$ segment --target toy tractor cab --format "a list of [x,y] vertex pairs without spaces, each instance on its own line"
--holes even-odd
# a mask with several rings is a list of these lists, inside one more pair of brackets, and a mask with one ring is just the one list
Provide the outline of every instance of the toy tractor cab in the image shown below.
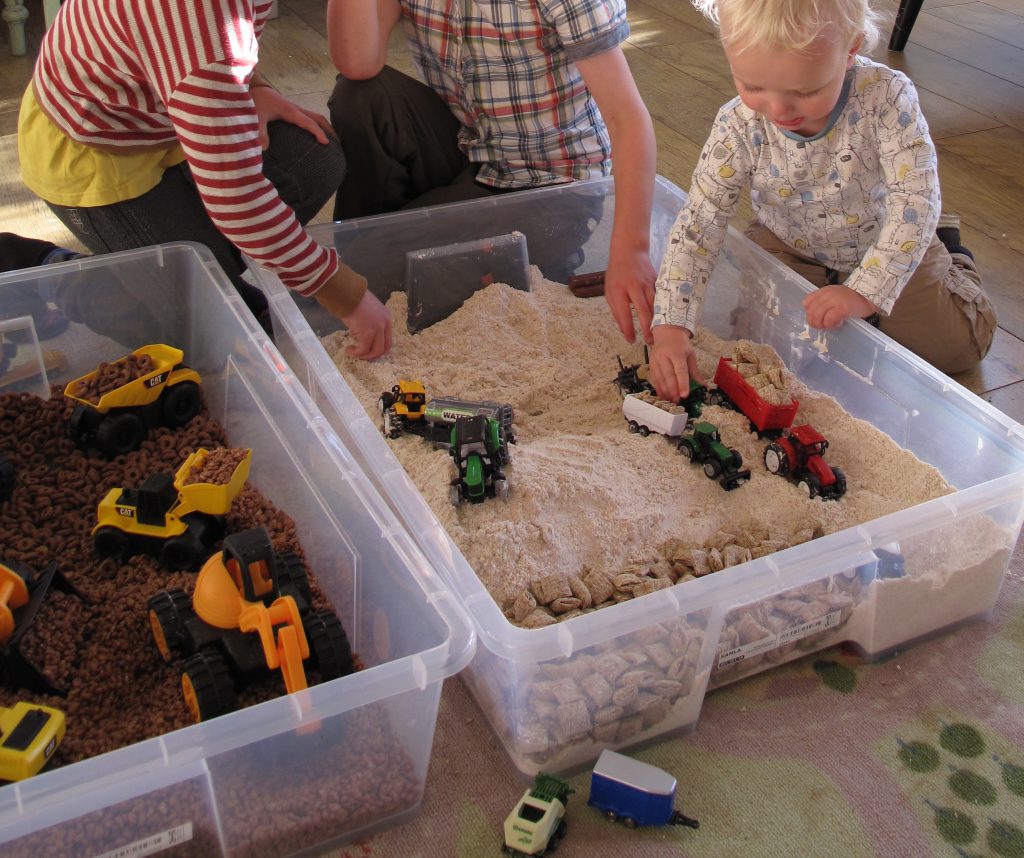
[[164,473],[151,474],[138,488],[112,488],[97,507],[97,523],[93,530],[94,545],[101,556],[122,559],[141,553],[154,555],[170,570],[195,570],[224,534],[226,516],[249,475],[252,449],[221,448],[211,451],[201,448],[188,456],[175,475]]
[[29,629],[52,586],[86,601],[84,595],[58,570],[56,562],[52,562],[38,576],[25,564],[11,560],[0,562],[0,677],[7,685],[40,693],[63,696],[66,692],[53,686],[44,674],[20,651],[20,642]]
[[502,440],[500,427],[496,420],[479,415],[471,416],[459,416],[452,428],[449,452],[458,470],[458,476],[450,482],[450,498],[453,505],[458,507],[464,499],[474,503],[482,503],[486,497],[497,497],[504,501],[508,500],[509,488],[508,482],[498,464],[502,459]]
[[719,431],[714,425],[706,422],[698,422],[693,427],[693,433],[682,437],[678,443],[678,448],[690,461],[702,464],[705,475],[710,479],[718,479],[721,486],[729,492],[750,479],[750,470],[742,468],[743,461],[740,453],[736,449],[726,447],[721,441]]
[[426,393],[423,384],[418,381],[401,380],[388,392],[382,393],[378,400],[378,408],[383,418],[383,433],[390,438],[397,438],[405,431],[412,431],[410,424],[423,424],[424,410],[426,403]]
[[235,709],[235,692],[260,675],[280,670],[287,694],[308,687],[305,663],[318,667],[323,682],[351,673],[354,668],[349,642],[338,617],[329,611],[313,612],[305,566],[296,554],[274,552],[266,530],[257,528],[225,537],[222,551],[215,554],[201,568],[191,602],[183,590],[161,591],[150,598],[148,605],[150,626],[158,649],[166,663],[181,657],[181,681],[184,700],[195,721],[203,721]]

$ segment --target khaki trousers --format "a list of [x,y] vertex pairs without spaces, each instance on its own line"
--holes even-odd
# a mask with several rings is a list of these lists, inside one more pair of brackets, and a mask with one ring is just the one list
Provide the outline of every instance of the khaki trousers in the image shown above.
[[[972,259],[964,254],[951,255],[937,237],[933,237],[923,259],[897,299],[890,314],[880,316],[878,329],[945,373],[958,373],[975,367],[989,351],[997,324],[996,312],[981,284],[981,278]],[[801,255],[755,220],[746,229],[747,236],[786,265],[818,288],[833,283],[842,283],[850,272],[836,272],[814,259]]]

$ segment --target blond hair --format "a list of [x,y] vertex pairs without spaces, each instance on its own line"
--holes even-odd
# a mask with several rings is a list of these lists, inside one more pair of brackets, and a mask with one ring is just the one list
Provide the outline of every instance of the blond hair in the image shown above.
[[[863,35],[862,52],[869,52],[878,43],[880,15],[871,8],[868,0],[693,0],[694,7],[718,26],[723,40],[740,52],[754,46],[775,50],[800,51],[809,47],[827,30],[835,34],[844,46],[851,47],[859,36]],[[722,28],[721,19],[724,12],[728,27]]]

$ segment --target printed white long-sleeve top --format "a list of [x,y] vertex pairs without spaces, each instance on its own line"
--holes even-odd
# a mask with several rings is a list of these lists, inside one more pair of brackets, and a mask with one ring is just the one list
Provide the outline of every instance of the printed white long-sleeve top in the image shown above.
[[843,284],[862,295],[887,314],[924,255],[936,227],[941,207],[936,155],[913,83],[902,73],[858,56],[828,123],[821,133],[809,138],[781,130],[735,98],[721,108],[694,173],[688,200],[674,224],[658,278],[653,323],[683,326],[695,332],[705,291],[743,187],[749,187],[756,219],[796,251],[848,276]]

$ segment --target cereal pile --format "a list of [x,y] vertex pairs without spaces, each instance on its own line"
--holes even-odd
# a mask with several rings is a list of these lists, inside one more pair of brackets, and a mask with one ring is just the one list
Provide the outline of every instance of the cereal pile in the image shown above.
[[[232,471],[247,451],[229,448],[222,427],[204,412],[179,430],[153,429],[139,450],[111,460],[73,446],[65,428],[72,404],[56,386],[49,401],[26,394],[0,394],[0,449],[14,461],[17,479],[9,500],[0,502],[0,560],[22,563],[39,573],[52,561],[85,598],[51,588],[19,648],[62,696],[0,685],[0,708],[25,700],[56,707],[67,714],[67,733],[47,768],[57,768],[188,726],[191,721],[183,700],[178,666],[164,663],[154,643],[147,615],[147,599],[158,590],[179,588],[191,593],[197,576],[190,572],[167,572],[155,559],[140,554],[124,561],[96,558],[91,533],[98,503],[111,487],[137,487],[153,472],[173,472],[199,447],[212,451],[197,479],[219,482]],[[325,723],[315,742],[298,735],[288,748],[289,733],[274,738],[281,757],[231,753],[211,762],[219,802],[234,794],[238,807],[219,807],[219,820],[209,819],[207,789],[190,798],[188,782],[125,803],[4,845],[4,857],[96,853],[95,844],[115,842],[120,830],[129,843],[157,817],[166,828],[188,821],[194,826],[193,837],[182,854],[214,854],[218,828],[242,846],[233,855],[280,854],[296,842],[316,843],[415,803],[420,780],[393,733],[387,712],[357,713]],[[227,515],[228,532],[265,526],[276,550],[302,553],[293,520],[247,483]],[[279,674],[249,685],[237,696],[238,709],[284,693]],[[311,570],[309,578],[315,610],[331,609]],[[287,760],[316,747],[316,757],[293,767]],[[276,776],[257,788],[269,769]],[[346,735],[328,736],[330,728]],[[311,684],[320,678],[311,670]]]
[[140,378],[154,370],[154,362],[149,354],[138,355],[131,354],[113,363],[101,362],[94,373],[80,381],[72,392],[79,398],[95,404],[107,393],[118,388],[135,379]]
[[183,482],[184,485],[202,483],[218,485],[224,485],[229,482],[237,467],[249,453],[247,449],[225,448],[220,448],[208,452],[206,456],[200,463],[192,465],[187,476]]

